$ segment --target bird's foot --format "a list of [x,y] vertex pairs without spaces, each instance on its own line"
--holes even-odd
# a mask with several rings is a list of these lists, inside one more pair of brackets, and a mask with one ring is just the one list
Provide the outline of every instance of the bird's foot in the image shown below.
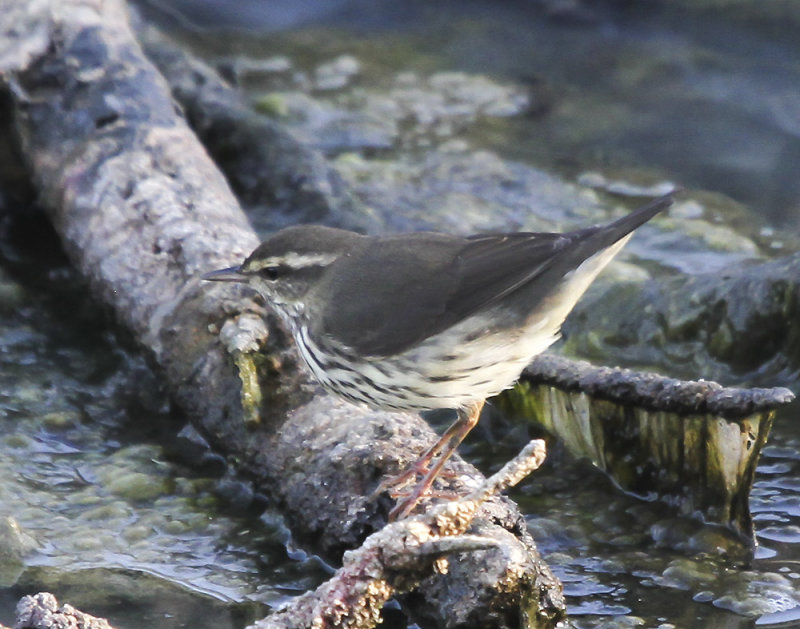
[[387,492],[393,497],[400,495],[405,487],[413,482],[417,482],[419,478],[424,478],[429,472],[429,461],[420,459],[399,474],[383,479],[376,489],[372,492],[371,497],[375,498],[382,493]]
[[397,501],[395,505],[388,515],[388,522],[394,522],[406,518],[415,510],[423,496],[427,493],[429,488],[424,480],[403,498]]
[[[478,420],[484,401],[479,401],[459,409],[457,419],[444,433],[440,438],[418,461],[402,474],[381,484],[376,492],[385,491],[387,486],[402,487],[412,478],[420,474],[425,474],[422,479],[408,496],[398,501],[389,515],[389,521],[393,521],[407,517],[416,507],[420,500],[431,488],[435,480],[442,472],[445,465],[457,447]],[[435,457],[435,461],[429,470],[428,466]]]
[[[424,497],[439,500],[452,500],[456,498],[460,495],[458,491],[443,489],[434,489],[432,488],[425,492],[424,491]],[[412,489],[408,490],[408,489],[390,492],[389,495],[396,500],[404,500],[410,498],[416,491],[416,486]],[[421,494],[420,498],[423,497]]]
[[[418,483],[423,482],[424,478],[430,473],[428,461],[418,461],[401,473],[396,475],[385,478],[371,494],[371,498],[375,498],[385,492],[394,498],[409,496],[413,491],[406,491],[406,487],[413,483]],[[439,478],[452,479],[459,475],[450,469],[442,469],[438,475]],[[446,492],[440,492],[444,498],[450,495]],[[434,495],[439,497],[439,491]]]
[[[397,500],[396,504],[390,512],[388,518],[389,522],[396,521],[404,518],[411,514],[416,508],[423,497],[440,500],[456,500],[461,494],[454,490],[432,489],[433,479],[429,482],[427,478],[423,478],[415,487],[409,491],[399,491],[391,492],[391,496]],[[448,471],[446,474],[439,474],[438,477],[449,476],[453,477],[458,476],[453,472]]]

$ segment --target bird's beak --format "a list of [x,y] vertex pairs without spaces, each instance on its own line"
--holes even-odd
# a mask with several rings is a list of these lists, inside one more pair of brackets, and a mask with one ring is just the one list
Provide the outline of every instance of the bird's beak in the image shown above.
[[243,282],[247,282],[248,276],[241,272],[241,266],[235,266],[209,272],[202,275],[201,279],[211,281]]

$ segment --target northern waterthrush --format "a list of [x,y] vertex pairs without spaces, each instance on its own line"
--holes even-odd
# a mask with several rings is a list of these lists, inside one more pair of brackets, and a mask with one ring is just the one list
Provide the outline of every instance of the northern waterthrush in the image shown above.
[[373,237],[322,226],[296,226],[280,230],[264,242],[239,266],[207,273],[203,279],[243,282],[262,294],[291,330],[303,360],[324,388],[349,400],[380,408],[413,411],[453,408],[459,413],[455,422],[400,480],[426,472],[416,489],[395,507],[392,517],[403,517],[412,511],[422,494],[429,489],[447,459],[476,423],[485,399],[513,385],[526,365],[558,338],[561,324],[590,283],[627,242],[633,231],[672,203],[666,195],[612,223],[565,233],[502,233],[464,237],[426,232]]

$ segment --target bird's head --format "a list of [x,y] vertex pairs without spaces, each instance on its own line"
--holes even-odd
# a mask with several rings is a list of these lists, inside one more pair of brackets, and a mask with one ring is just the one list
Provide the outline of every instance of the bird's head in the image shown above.
[[341,257],[347,255],[363,236],[349,231],[320,226],[307,225],[290,227],[277,232],[257,247],[241,265],[209,272],[202,276],[203,280],[240,282],[246,284],[258,292],[284,317],[292,319],[309,309],[309,294],[319,283],[329,268]]

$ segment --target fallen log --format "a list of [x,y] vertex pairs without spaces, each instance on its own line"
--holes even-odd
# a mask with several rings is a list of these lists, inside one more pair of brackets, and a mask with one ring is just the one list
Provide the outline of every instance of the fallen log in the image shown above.
[[[165,81],[145,58],[131,34],[121,2],[42,1],[11,2],[3,16],[0,61],[14,110],[13,124],[32,179],[73,263],[85,275],[96,297],[138,341],[164,375],[176,404],[217,449],[238,462],[238,469],[281,504],[294,531],[332,557],[355,545],[385,523],[386,505],[367,498],[379,478],[404,466],[432,442],[435,433],[417,416],[369,412],[323,396],[305,378],[288,340],[252,297],[231,286],[200,287],[198,273],[237,262],[256,245],[256,237],[219,171],[176,110]],[[562,616],[564,607],[560,584],[540,558],[519,513],[507,500],[494,498],[481,508],[469,532],[497,540],[491,550],[463,555],[447,574],[429,578],[408,602],[417,617],[444,626],[514,626],[532,610],[540,623]],[[456,460],[454,487],[463,491],[478,472]],[[242,400],[242,379],[258,394]]]

